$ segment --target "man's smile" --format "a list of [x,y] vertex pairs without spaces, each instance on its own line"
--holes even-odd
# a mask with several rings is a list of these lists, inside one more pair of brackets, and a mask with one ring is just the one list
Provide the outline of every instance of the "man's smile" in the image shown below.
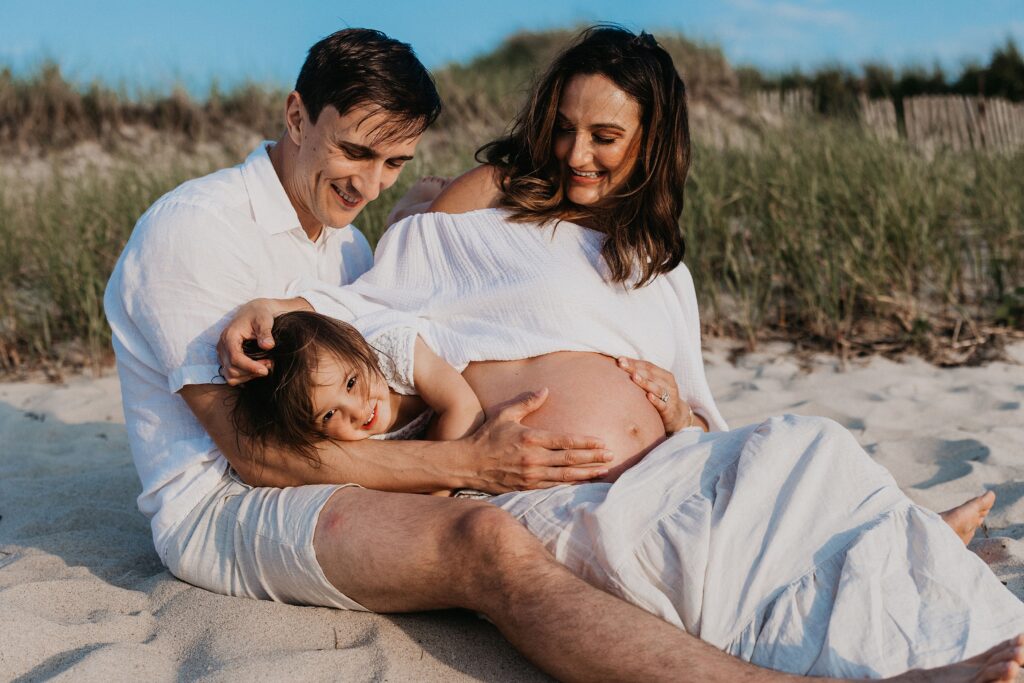
[[346,208],[353,209],[359,206],[361,199],[357,194],[354,195],[341,189],[337,184],[332,183],[331,187],[335,194]]

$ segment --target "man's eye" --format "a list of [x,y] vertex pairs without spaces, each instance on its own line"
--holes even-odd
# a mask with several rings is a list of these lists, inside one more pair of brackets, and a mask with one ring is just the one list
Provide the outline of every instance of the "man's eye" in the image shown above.
[[334,410],[328,410],[324,415],[321,421],[325,423],[329,421],[335,412]]
[[346,386],[347,386],[347,390],[351,391],[356,384],[357,380],[355,377],[349,379]]
[[367,157],[367,154],[363,151],[350,148],[346,147],[342,147],[343,153],[349,158],[353,160],[361,160]]

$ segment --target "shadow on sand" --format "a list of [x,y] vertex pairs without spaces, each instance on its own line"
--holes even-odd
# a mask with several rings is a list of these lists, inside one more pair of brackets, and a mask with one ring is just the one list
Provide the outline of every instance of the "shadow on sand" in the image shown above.
[[148,522],[134,504],[140,488],[131,460],[124,425],[104,422],[64,423],[47,413],[25,410],[0,401],[0,563],[0,613],[6,614],[0,640],[21,633],[36,645],[33,632],[45,621],[64,636],[33,648],[32,668],[11,671],[0,656],[0,678],[24,681],[48,679],[73,668],[78,675],[115,657],[137,671],[182,680],[206,676],[240,678],[272,675],[293,658],[295,674],[326,676],[358,667],[361,680],[384,680],[392,667],[405,673],[422,664],[424,679],[459,678],[511,681],[550,680],[517,654],[492,625],[465,611],[393,616],[385,616],[253,601],[216,595],[178,581],[165,570],[152,547]]

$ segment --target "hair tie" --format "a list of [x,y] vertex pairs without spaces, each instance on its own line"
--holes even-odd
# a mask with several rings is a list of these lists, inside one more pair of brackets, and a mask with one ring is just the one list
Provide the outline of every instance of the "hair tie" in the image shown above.
[[658,48],[659,46],[653,35],[645,31],[641,31],[639,35],[634,38],[634,45],[651,49]]

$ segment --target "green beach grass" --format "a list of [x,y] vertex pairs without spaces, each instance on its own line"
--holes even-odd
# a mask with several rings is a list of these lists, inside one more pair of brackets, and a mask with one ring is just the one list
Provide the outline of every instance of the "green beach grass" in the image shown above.
[[981,329],[999,325],[1020,328],[1024,320],[1010,310],[1024,280],[1024,155],[997,157],[974,154],[939,154],[930,160],[903,144],[877,141],[850,124],[820,121],[812,125],[769,133],[754,150],[702,150],[696,158],[683,219],[689,249],[686,261],[694,274],[708,327],[754,344],[761,338],[779,336],[841,351],[911,349],[940,362],[966,361],[975,354],[949,353],[951,343],[965,350],[981,345]]
[[[812,347],[844,351],[915,351],[940,362],[956,362],[958,354],[946,352],[994,327],[1024,329],[1024,157],[940,154],[929,160],[905,145],[877,142],[850,125],[820,122],[813,125],[767,133],[749,150],[697,148],[681,227],[687,237],[687,263],[696,281],[706,331],[738,338],[751,348],[762,339],[787,338]],[[208,165],[144,170],[136,166],[66,178],[58,171],[26,190],[9,183],[0,188],[0,361],[9,372],[34,364],[101,365],[109,357],[109,332],[102,313],[102,294],[107,278],[137,218],[158,197],[181,182],[220,165],[209,160]],[[364,212],[358,223],[373,244],[382,234],[389,205],[419,174],[446,174],[468,165],[472,150],[429,145],[433,153],[415,161],[395,186]]]

